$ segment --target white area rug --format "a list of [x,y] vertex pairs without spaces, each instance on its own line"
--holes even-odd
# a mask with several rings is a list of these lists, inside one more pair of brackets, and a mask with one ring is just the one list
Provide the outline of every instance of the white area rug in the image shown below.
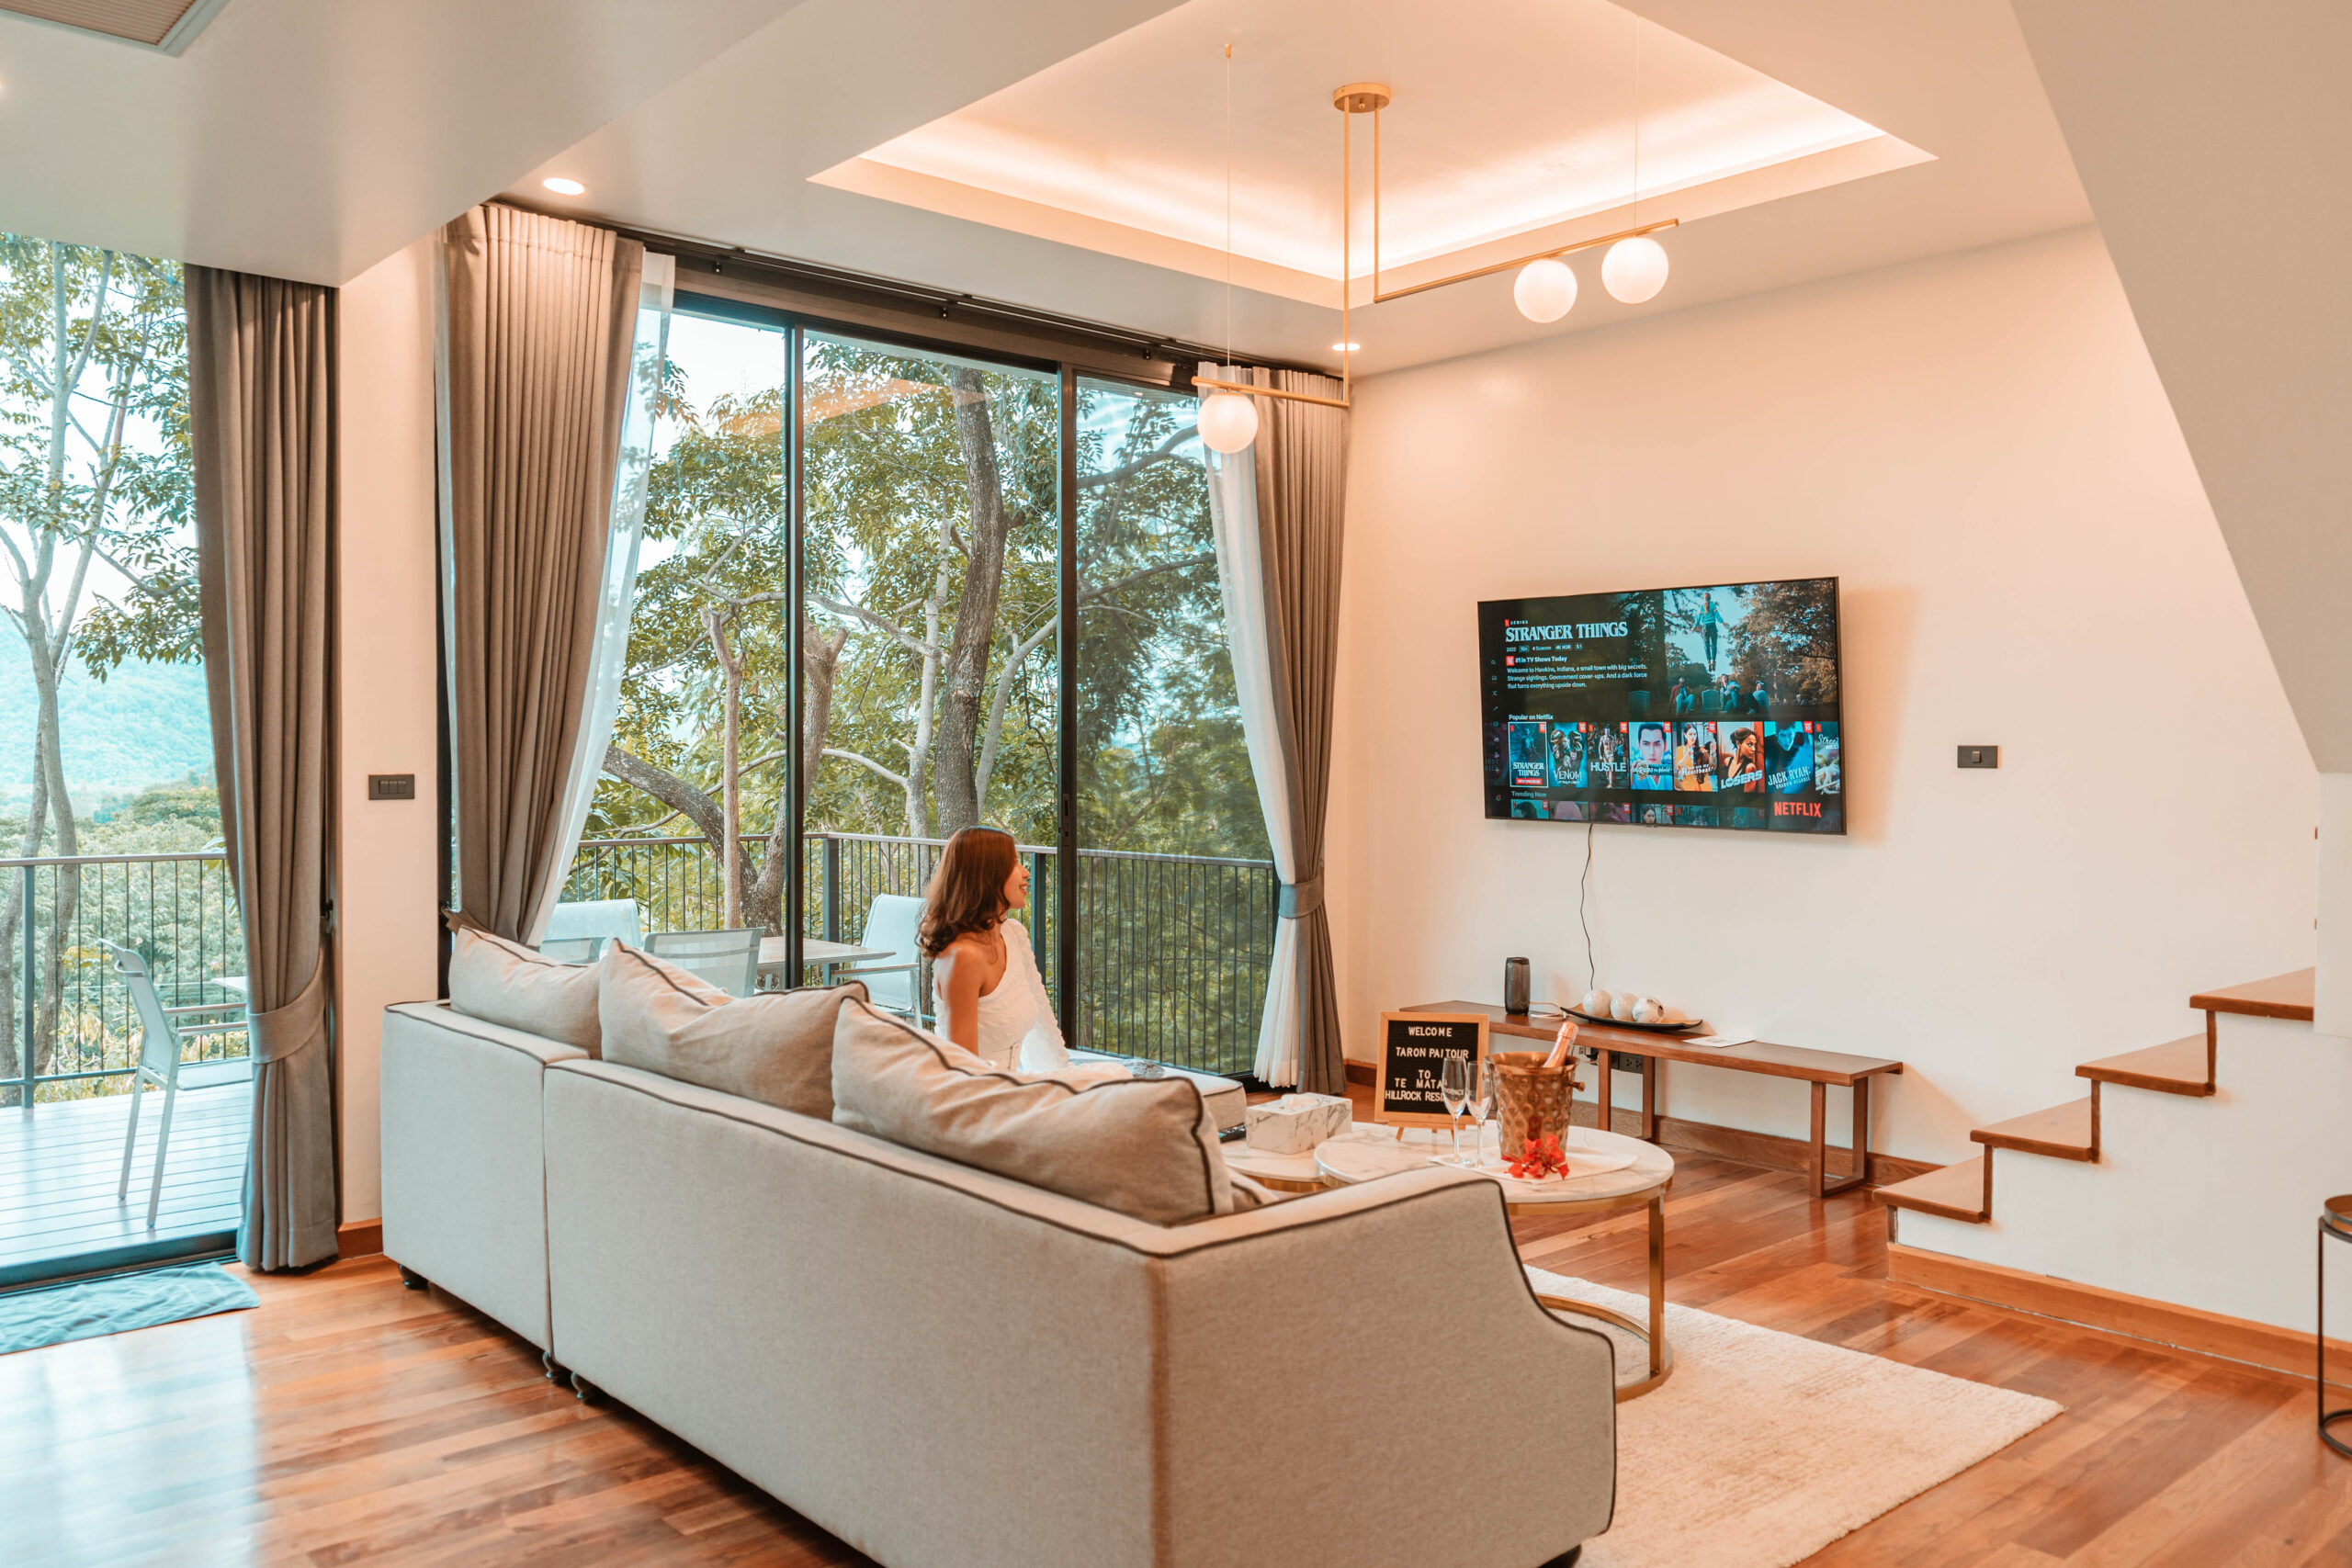
[[[1618,1406],[1618,1493],[1612,1529],[1588,1544],[1580,1568],[1789,1568],[1838,1538],[1994,1453],[2062,1413],[2054,1403],[1668,1303],[1666,1326],[1677,1366],[1660,1389]],[[1538,1292],[1590,1301],[1646,1322],[1646,1298],[1529,1268]],[[1621,1377],[1631,1382],[1647,1356],[1634,1337],[1609,1330],[1617,1343]],[[1593,1320],[1570,1317],[1581,1326],[1605,1327]]]

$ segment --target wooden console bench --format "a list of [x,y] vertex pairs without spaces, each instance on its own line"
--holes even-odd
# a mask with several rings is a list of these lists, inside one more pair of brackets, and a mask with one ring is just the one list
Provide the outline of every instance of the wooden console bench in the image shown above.
[[[1664,1064],[1674,1062],[1805,1081],[1811,1086],[1810,1179],[1815,1197],[1828,1197],[1862,1185],[1868,1173],[1870,1080],[1875,1076],[1902,1073],[1902,1062],[1758,1042],[1724,1048],[1692,1045],[1684,1036],[1588,1023],[1579,1021],[1578,1044],[1642,1057],[1643,1091],[1640,1137],[1657,1142]],[[1460,1001],[1419,1004],[1405,1010],[1485,1014],[1490,1021],[1490,1034],[1510,1035],[1550,1043],[1557,1034],[1560,1020],[1506,1012],[1499,1007]],[[1852,1089],[1851,1167],[1849,1174],[1832,1184],[1827,1169],[1826,1089],[1834,1084]],[[1603,1126],[1608,1124],[1608,1078],[1604,1072],[1600,1080]]]

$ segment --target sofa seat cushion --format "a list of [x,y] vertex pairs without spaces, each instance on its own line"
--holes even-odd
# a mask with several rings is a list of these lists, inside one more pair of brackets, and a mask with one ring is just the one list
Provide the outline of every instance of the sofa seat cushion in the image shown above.
[[820,1119],[832,1117],[832,1056],[836,1016],[844,999],[866,996],[862,982],[737,997],[676,965],[616,941],[601,961],[599,1011],[605,1059]]
[[459,1013],[573,1046],[593,1057],[601,1054],[598,966],[561,963],[524,945],[469,927],[455,931],[448,975],[449,1001]]
[[1098,1069],[1031,1076],[992,1067],[979,1056],[856,1001],[841,1007],[832,1053],[832,1119],[839,1124],[1158,1224],[1174,1224],[1235,1211],[1235,1199],[1209,1109],[1194,1083],[1182,1077],[1148,1080]]

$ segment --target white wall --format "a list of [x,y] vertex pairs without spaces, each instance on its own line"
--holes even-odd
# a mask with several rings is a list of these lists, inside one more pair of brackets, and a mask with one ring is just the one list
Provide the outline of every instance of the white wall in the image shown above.
[[[2004,1152],[1995,1155],[1993,1220],[1974,1225],[1911,1211],[1897,1216],[1901,1243],[2308,1333],[2313,1323],[2313,1226],[2325,1196],[2346,1190],[2343,1107],[2352,1101],[2352,1047],[2303,1023],[2225,1015],[2219,1021],[2216,1095],[2194,1098],[2109,1086],[2101,1091],[2102,1158],[2091,1165]],[[2352,1291],[2346,1290],[2346,1248],[2330,1247],[2330,1333],[2352,1335]]]
[[[1842,577],[1850,834],[1836,840],[1610,826],[1598,829],[1590,886],[1600,983],[1640,987],[1768,1040],[1904,1058],[1872,1141],[1880,1151],[1939,1161],[1970,1155],[1969,1127],[2077,1097],[2077,1061],[2188,1033],[2188,993],[2312,962],[2313,769],[2101,243],[2082,230],[1378,378],[1360,386],[1354,416],[1329,876],[1349,1050],[1368,1056],[1379,1011],[1423,999],[1497,998],[1506,954],[1534,961],[1539,998],[1580,993],[1587,977],[1576,908],[1583,829],[1482,818],[1475,603],[1493,597],[1819,575]],[[1803,1086],[1686,1067],[1671,1075],[1673,1114],[1794,1136],[1805,1131]],[[1998,772],[1958,772],[1959,742],[1999,744]]]
[[[340,301],[340,426],[339,764],[341,771],[338,979],[342,1119],[343,1218],[345,1223],[380,1216],[378,1083],[381,1008],[389,1003],[436,995],[438,870],[435,844],[435,496],[433,268],[438,243],[428,237],[389,258],[344,287]],[[418,797],[409,802],[371,802],[366,797],[368,773],[415,773]]]

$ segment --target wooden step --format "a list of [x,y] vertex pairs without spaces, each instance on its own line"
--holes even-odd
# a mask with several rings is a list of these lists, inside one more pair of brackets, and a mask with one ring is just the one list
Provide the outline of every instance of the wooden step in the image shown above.
[[2093,1162],[2098,1157],[2098,1116],[2096,1087],[2091,1097],[1973,1130],[1970,1137],[1989,1148],[2009,1149],[2068,1160]]
[[1911,1210],[1972,1223],[1982,1223],[1989,1218],[1991,1202],[1990,1153],[1939,1168],[1898,1183],[1874,1189],[1875,1199],[1892,1207]]
[[2077,1076],[2097,1082],[2193,1097],[2209,1097],[2215,1092],[2210,1037],[2200,1033],[2165,1043],[2082,1064],[2076,1069]]
[[2308,968],[2262,980],[2191,996],[2189,1007],[2205,1011],[2308,1021],[2314,1018],[2314,970]]

